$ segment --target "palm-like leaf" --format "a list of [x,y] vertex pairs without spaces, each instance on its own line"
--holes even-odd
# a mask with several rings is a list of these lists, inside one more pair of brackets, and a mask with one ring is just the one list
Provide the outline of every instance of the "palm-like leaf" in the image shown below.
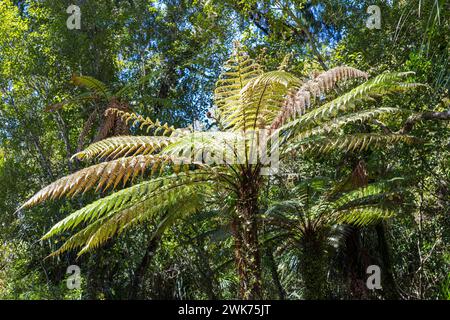
[[363,102],[370,100],[377,96],[381,96],[392,93],[406,91],[419,85],[415,84],[404,83],[400,81],[402,77],[409,75],[411,73],[394,73],[390,74],[382,74],[362,84],[333,100],[317,108],[311,109],[308,113],[303,112],[302,116],[292,121],[287,122],[280,130],[295,130],[299,131],[312,128],[320,124],[331,120],[342,114],[350,113],[359,110],[365,106]]
[[379,148],[391,144],[400,142],[411,143],[418,140],[416,138],[408,135],[392,134],[362,133],[351,134],[334,137],[320,136],[316,136],[303,139],[299,142],[293,143],[289,146],[288,151],[296,150],[300,150],[304,152],[319,154],[327,153],[331,151],[336,150],[347,152],[352,151],[358,151],[360,152],[370,147],[374,147]]
[[81,223],[96,220],[106,214],[114,212],[118,212],[131,207],[142,201],[154,199],[158,197],[163,197],[172,192],[178,192],[178,188],[193,185],[198,182],[202,182],[209,181],[212,177],[211,173],[205,172],[200,170],[189,174],[171,175],[157,178],[149,181],[143,182],[128,188],[116,192],[104,198],[100,199],[73,213],[55,225],[43,238],[44,239],[49,237],[74,228]]
[[224,128],[236,131],[243,131],[251,122],[251,113],[246,109],[243,101],[241,92],[251,80],[263,74],[262,68],[254,60],[250,59],[246,53],[238,49],[229,61],[224,64],[225,71],[217,82],[215,93],[215,102],[219,111],[219,116]]

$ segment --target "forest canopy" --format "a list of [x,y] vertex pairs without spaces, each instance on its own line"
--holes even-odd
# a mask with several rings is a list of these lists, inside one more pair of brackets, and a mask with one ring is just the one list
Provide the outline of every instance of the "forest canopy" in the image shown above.
[[254,299],[285,300],[310,299],[450,299],[450,196],[449,3],[444,0],[381,1],[307,0],[246,1],[210,0],[107,0],[101,1],[1,0],[0,9],[0,299],[158,299],[179,300]]

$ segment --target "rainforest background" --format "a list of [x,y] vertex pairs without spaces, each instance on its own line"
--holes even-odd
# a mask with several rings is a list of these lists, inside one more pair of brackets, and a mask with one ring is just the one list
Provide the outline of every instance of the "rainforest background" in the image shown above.
[[[0,299],[223,299],[246,298],[289,299],[450,299],[450,189],[449,22],[449,2],[442,0],[376,1],[324,0],[261,1],[193,0],[74,0],[48,1],[0,0]],[[78,80],[77,76],[88,76],[99,80],[112,92],[128,87],[121,100],[127,102],[127,110],[178,127],[202,123],[205,128],[214,127],[215,89],[224,64],[238,47],[260,65],[264,71],[283,69],[303,80],[343,64],[364,71],[372,78],[383,73],[413,71],[408,81],[423,84],[412,91],[364,101],[380,108],[394,107],[407,110],[404,114],[384,114],[369,121],[353,122],[340,133],[370,132],[380,130],[385,133],[402,132],[419,139],[413,143],[389,142],[380,148],[336,149],[324,154],[317,151],[291,157],[283,163],[286,175],[276,175],[263,181],[259,195],[257,242],[261,271],[258,286],[251,294],[242,290],[245,271],[235,267],[236,243],[231,219],[233,200],[219,190],[217,198],[204,204],[203,209],[178,215],[176,221],[160,232],[158,215],[112,236],[99,247],[77,257],[77,250],[68,250],[55,257],[45,258],[59,248],[72,233],[68,232],[49,239],[40,240],[58,221],[104,195],[91,191],[71,199],[59,199],[25,210],[16,210],[45,185],[86,166],[72,156],[99,138],[137,132],[139,128],[126,129],[118,119],[102,133],[105,108],[115,101],[86,97],[92,87]],[[311,235],[294,214],[288,216],[292,229],[280,227],[271,217],[288,213],[296,208],[289,199],[311,197],[311,201],[320,202],[320,194],[340,185],[359,187],[380,181],[397,181],[390,193],[389,217],[362,221],[316,222],[321,226]],[[366,285],[368,265],[380,265],[382,290],[369,290]],[[81,9],[81,29],[68,30],[66,9],[73,4]],[[369,5],[380,6],[381,29],[371,29],[366,26]],[[79,265],[81,280],[79,288],[69,289],[67,267]],[[334,99],[348,90],[345,83],[328,94]]]

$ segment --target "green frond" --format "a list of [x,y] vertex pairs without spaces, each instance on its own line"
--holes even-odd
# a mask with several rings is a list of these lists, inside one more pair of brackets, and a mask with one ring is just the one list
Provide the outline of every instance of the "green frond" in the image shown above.
[[[177,202],[172,205],[168,211],[162,218],[156,226],[156,227],[152,234],[152,238],[159,238],[163,235],[166,230],[175,224],[176,220],[185,216],[189,216],[193,214],[198,212],[204,208],[205,195],[201,193],[199,189],[194,192],[185,194],[185,197],[177,199]],[[139,217],[132,221],[129,226],[140,223],[147,217]]]
[[89,239],[78,254],[81,255],[89,251],[98,247],[115,235],[121,233],[126,229],[132,226],[145,221],[163,212],[171,211],[170,219],[163,218],[164,229],[160,227],[160,232],[162,232],[176,220],[177,216],[190,214],[201,207],[201,202],[202,196],[196,185],[190,188],[184,187],[173,191],[164,198],[162,202],[154,206],[153,199],[149,199],[129,208],[125,209],[104,221],[96,231]]
[[344,224],[349,224],[357,226],[366,226],[377,222],[386,219],[390,218],[397,213],[391,209],[381,206],[377,206],[369,205],[365,207],[362,207],[340,211],[338,216],[335,218],[337,223]]
[[[167,227],[176,220],[177,216],[189,214],[199,209],[203,201],[204,194],[208,187],[208,177],[198,175],[194,177],[188,177],[182,182],[177,179],[169,179],[169,181],[160,180],[161,187],[157,187],[151,183],[145,185],[141,184],[140,191],[132,195],[132,191],[120,196],[127,198],[118,204],[110,204],[109,209],[104,209],[105,205],[100,203],[102,199],[94,202],[90,208],[86,207],[72,214],[74,217],[55,225],[44,237],[45,239],[75,227],[84,222],[89,222],[88,226],[79,232],[83,236],[73,241],[69,247],[64,245],[56,254],[75,247],[84,247],[79,253],[80,255],[99,246],[115,235],[136,224],[158,216],[165,212],[170,212],[170,219],[166,216],[163,220]],[[107,202],[115,201],[110,198]]]
[[298,184],[292,189],[293,197],[286,200],[278,201],[271,205],[264,216],[270,223],[285,230],[289,230],[298,236],[307,229],[313,227],[321,228],[328,227],[338,224],[352,224],[356,226],[366,225],[392,217],[395,213],[393,203],[401,200],[400,195],[404,191],[401,187],[404,183],[404,178],[393,178],[350,191],[334,194],[337,184],[332,184],[330,179],[310,179]]
[[[245,131],[268,127],[283,104],[286,95],[290,88],[297,87],[300,83],[300,79],[289,73],[281,70],[266,72],[250,80],[240,93],[241,97],[240,110],[239,108],[233,113],[228,116],[227,121],[235,127]],[[245,118],[241,115],[246,114]]]
[[199,162],[207,164],[212,164],[213,160],[216,160],[215,163],[222,163],[222,160],[228,160],[232,163],[238,156],[245,160],[245,154],[238,154],[237,147],[243,145],[245,138],[244,134],[231,132],[200,132],[194,131],[179,137],[166,147],[162,149],[161,154],[177,157],[189,157],[193,163]]
[[111,97],[111,94],[106,85],[102,82],[101,81],[89,76],[76,76],[74,75],[71,80],[71,82],[77,86],[85,87],[89,89],[99,95],[107,99]]
[[83,193],[96,187],[96,191],[101,190],[106,190],[111,187],[114,188],[121,182],[125,185],[127,181],[133,180],[140,174],[142,175],[150,166],[152,173],[164,168],[165,164],[176,162],[181,164],[188,162],[182,159],[174,159],[173,157],[156,155],[140,155],[133,157],[121,158],[119,159],[94,165],[62,178],[42,189],[26,202],[20,209],[30,207],[40,203],[48,199],[52,200],[60,198],[65,195],[73,197],[79,193]]
[[336,210],[348,208],[356,203],[360,203],[361,201],[374,196],[379,195],[385,195],[390,189],[388,184],[384,182],[377,182],[379,183],[374,183],[345,193],[341,196],[332,202],[335,206]]
[[304,114],[299,118],[289,122],[280,129],[284,130],[295,127],[295,130],[299,131],[306,130],[321,123],[328,121],[340,114],[356,111],[363,101],[371,100],[376,96],[413,89],[419,85],[415,84],[406,84],[398,82],[401,77],[410,74],[408,73],[394,73],[392,74],[383,74],[360,85],[350,91],[327,103]]
[[158,151],[167,146],[176,139],[164,136],[118,136],[99,141],[90,145],[88,148],[73,155],[72,158],[77,158],[81,160],[86,159],[102,158],[109,159],[116,159],[122,157],[151,154]]
[[71,236],[62,244],[60,248],[47,256],[47,258],[57,256],[65,252],[73,250],[78,248],[84,245],[89,239],[96,230],[100,227],[104,220],[100,219],[93,222],[87,226],[87,227]]
[[177,131],[173,126],[169,126],[167,123],[161,124],[159,120],[153,121],[147,117],[146,118],[139,115],[114,108],[109,108],[106,112],[115,114],[123,120],[128,125],[134,126],[138,126],[141,130],[147,126],[147,133],[151,130],[155,130],[154,133],[155,135],[162,131],[162,135],[168,135],[176,133]]
[[42,238],[43,240],[61,233],[65,231],[72,230],[80,224],[95,221],[102,217],[111,213],[118,212],[134,205],[139,202],[152,198],[156,206],[159,198],[164,196],[164,193],[171,192],[182,186],[187,186],[209,181],[213,179],[210,173],[199,170],[193,172],[176,174],[156,178],[116,192],[106,197],[100,199],[74,212],[53,226]]
[[338,195],[338,198],[333,201],[333,204],[336,210],[342,210],[361,205],[380,203],[392,200],[401,193],[405,192],[404,188],[405,184],[411,183],[410,179],[406,179],[398,177],[392,179],[376,182],[360,188],[346,192],[342,195],[337,194],[333,194],[334,196]]
[[85,101],[95,100],[96,98],[97,97],[90,92],[86,92],[75,96],[68,99],[66,99],[60,102],[46,107],[44,111],[50,112],[59,110],[64,107],[67,106],[79,104]]
[[236,117],[236,112],[238,112],[240,117],[244,123],[247,123],[246,117],[247,119],[246,109],[242,106],[241,91],[247,84],[251,80],[257,77],[263,73],[262,68],[241,49],[237,47],[237,49],[229,60],[225,63],[224,68],[225,71],[221,74],[216,84],[215,94],[214,97],[215,103],[218,108],[218,115],[223,127],[235,130],[241,130],[241,123],[235,125],[229,122]]
[[371,119],[374,119],[385,114],[406,113],[411,111],[403,109],[388,107],[381,107],[381,108],[365,110],[354,113],[347,114],[319,124],[311,129],[296,134],[296,129],[295,125],[290,132],[288,129],[287,133],[289,137],[294,136],[296,141],[316,135],[327,134],[340,129],[346,125],[349,124],[358,122],[363,123]]
[[337,150],[345,152],[350,152],[367,150],[370,147],[377,148],[396,143],[402,142],[410,144],[418,141],[415,137],[407,135],[393,134],[360,133],[359,133],[355,134],[351,134],[334,137],[326,137],[322,136],[303,139],[301,142],[291,144],[287,151],[300,150],[303,152],[313,153],[317,155]]

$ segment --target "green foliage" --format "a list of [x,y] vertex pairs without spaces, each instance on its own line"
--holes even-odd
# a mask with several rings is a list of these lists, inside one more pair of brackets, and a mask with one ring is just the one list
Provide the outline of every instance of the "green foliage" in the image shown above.
[[[225,1],[81,1],[82,30],[67,29],[67,1],[5,1],[0,1],[0,263],[0,299],[222,299],[250,298],[289,299],[320,298],[343,299],[449,299],[449,134],[448,116],[449,52],[449,12],[446,1],[398,1],[381,3],[382,29],[369,31],[365,26],[369,1]],[[260,177],[261,166],[247,162],[251,146],[241,132],[280,136],[281,165],[277,175]],[[364,291],[367,264],[381,265],[383,291]],[[240,163],[200,164],[202,156],[236,155],[235,143],[245,144]],[[78,290],[66,289],[66,267],[72,263],[82,267],[82,287]],[[198,130],[195,120],[203,122],[209,130]],[[185,159],[186,150],[198,150],[190,159]],[[24,202],[28,209],[16,211]],[[45,205],[33,206],[51,198]],[[241,45],[231,45],[239,38]]]

